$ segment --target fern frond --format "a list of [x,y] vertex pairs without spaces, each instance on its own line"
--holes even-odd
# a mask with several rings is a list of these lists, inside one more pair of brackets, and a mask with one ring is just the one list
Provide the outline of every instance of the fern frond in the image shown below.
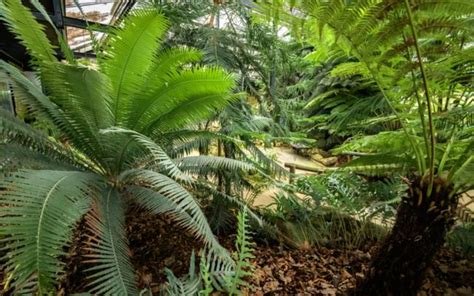
[[392,155],[388,154],[383,154],[379,155],[373,155],[363,156],[356,159],[352,161],[348,164],[338,170],[359,173],[364,175],[377,176],[383,176],[388,174],[399,173],[399,174],[408,172],[409,170],[414,168],[416,164],[415,160],[407,157],[397,156]]
[[356,75],[360,75],[365,78],[371,78],[371,76],[370,72],[363,63],[359,62],[346,62],[338,65],[332,69],[330,73],[333,77],[346,78]]
[[239,295],[240,292],[239,288],[243,286],[249,286],[249,285],[244,278],[253,275],[252,270],[253,266],[247,260],[254,258],[253,253],[253,244],[250,239],[249,225],[247,218],[246,208],[243,208],[237,216],[238,223],[237,234],[236,243],[235,241],[236,250],[233,254],[234,259],[236,263],[235,270],[232,276],[228,279],[228,283],[227,290],[229,293],[229,295]]

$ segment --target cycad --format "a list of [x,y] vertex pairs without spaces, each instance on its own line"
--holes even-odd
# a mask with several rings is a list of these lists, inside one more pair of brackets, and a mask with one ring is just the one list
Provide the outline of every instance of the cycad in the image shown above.
[[39,119],[51,122],[60,134],[59,141],[48,137],[4,112],[0,115],[1,150],[0,163],[4,176],[0,182],[0,213],[1,235],[7,246],[6,267],[9,281],[5,287],[19,291],[35,291],[41,295],[53,291],[57,280],[62,274],[63,264],[59,259],[70,241],[73,229],[80,218],[85,217],[91,238],[89,246],[91,254],[87,260],[92,264],[88,271],[89,287],[92,293],[112,295],[137,295],[134,274],[128,255],[127,241],[123,227],[125,211],[130,198],[148,211],[169,214],[180,225],[204,241],[212,252],[224,259],[230,258],[214,236],[197,202],[187,190],[192,184],[192,178],[181,171],[199,166],[215,166],[234,169],[250,169],[249,165],[220,158],[190,159],[171,160],[160,145],[172,142],[179,130],[191,123],[204,119],[218,109],[222,108],[233,98],[229,93],[234,84],[234,78],[219,68],[192,68],[188,64],[200,60],[200,52],[188,48],[158,49],[168,24],[161,14],[153,10],[134,10],[118,28],[110,32],[106,44],[97,55],[97,67],[85,67],[72,57],[66,45],[62,43],[61,49],[68,58],[67,62],[58,61],[41,25],[36,22],[30,11],[17,0],[7,0],[0,4],[1,17],[28,50],[46,93],[32,83],[16,68],[0,60],[0,66],[14,83],[16,97]]

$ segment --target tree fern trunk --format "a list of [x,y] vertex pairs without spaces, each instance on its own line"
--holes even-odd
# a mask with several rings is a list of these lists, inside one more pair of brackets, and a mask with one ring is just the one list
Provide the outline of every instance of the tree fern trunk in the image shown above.
[[415,295],[423,283],[426,270],[431,264],[435,256],[444,243],[447,232],[453,224],[457,203],[457,198],[453,196],[453,187],[444,180],[440,178],[435,179],[432,196],[427,198],[428,182],[418,178],[411,185],[406,198],[402,202],[398,209],[395,225],[391,233],[383,242],[373,260],[364,281],[360,282],[353,294],[358,295]]

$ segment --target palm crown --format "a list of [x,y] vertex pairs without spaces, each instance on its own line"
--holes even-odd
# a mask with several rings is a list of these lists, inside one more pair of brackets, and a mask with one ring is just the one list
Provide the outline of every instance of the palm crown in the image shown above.
[[[3,112],[0,118],[0,132],[4,140],[0,146],[0,165],[6,177],[0,180],[1,193],[0,234],[9,243],[6,258],[7,271],[11,274],[12,286],[17,290],[35,290],[40,293],[51,291],[62,272],[63,265],[58,258],[63,254],[78,220],[85,216],[91,238],[90,247],[92,254],[90,260],[94,264],[88,271],[92,293],[117,295],[137,294],[123,226],[125,209],[130,198],[145,209],[158,213],[167,213],[181,225],[205,241],[208,248],[226,259],[228,254],[217,242],[197,202],[185,188],[194,181],[182,171],[204,166],[247,169],[251,167],[238,161],[215,157],[170,159],[160,144],[170,143],[179,134],[179,141],[199,132],[181,130],[189,124],[208,117],[217,109],[223,108],[233,98],[229,93],[234,84],[234,77],[219,68],[190,67],[190,63],[199,61],[201,56],[198,51],[187,48],[175,48],[160,50],[160,42],[165,34],[168,24],[161,14],[153,10],[140,10],[132,12],[119,28],[110,31],[105,46],[97,51],[97,63],[95,67],[86,67],[78,62],[59,34],[60,50],[68,62],[59,61],[41,26],[19,0],[8,0],[0,4],[1,17],[29,51],[46,94],[13,66],[0,60],[0,68],[7,72],[15,87],[15,94],[37,117],[50,121],[61,136],[61,141],[56,141]],[[41,11],[38,1],[31,2]]]

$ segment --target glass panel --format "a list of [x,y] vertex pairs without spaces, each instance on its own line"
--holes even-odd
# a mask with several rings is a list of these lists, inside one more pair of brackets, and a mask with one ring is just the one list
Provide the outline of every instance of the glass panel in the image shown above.
[[[68,43],[72,50],[76,52],[86,52],[92,50],[92,43],[90,33],[88,30],[72,27],[66,27],[66,31]],[[99,41],[105,34],[101,32],[93,32],[95,39]]]
[[[114,7],[114,0],[77,0],[76,2],[79,4],[84,14],[86,20],[104,24],[109,24],[112,18],[112,11]],[[66,0],[65,3],[66,16],[80,19],[84,19],[84,18],[79,9],[73,0]]]

